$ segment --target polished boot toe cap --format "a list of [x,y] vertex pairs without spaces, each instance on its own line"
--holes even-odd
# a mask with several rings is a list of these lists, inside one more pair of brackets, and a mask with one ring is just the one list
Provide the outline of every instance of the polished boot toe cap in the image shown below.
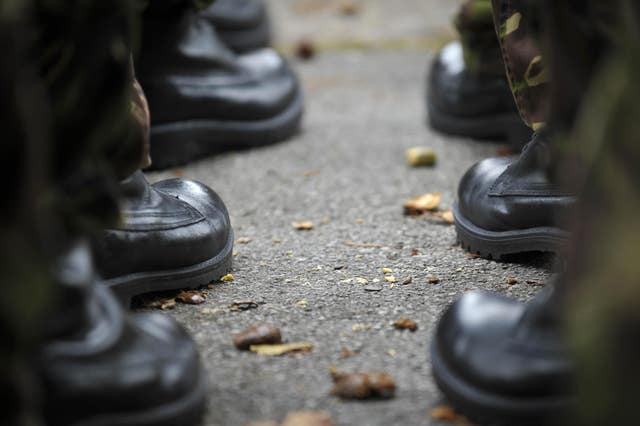
[[521,324],[527,305],[501,295],[482,292],[471,292],[464,295],[447,310],[440,320],[435,337],[439,355],[454,373],[463,380],[480,389],[497,394],[517,396],[554,394],[567,386],[569,368],[564,348],[558,344],[557,335],[547,340],[536,338],[536,328]]
[[514,218],[507,200],[489,195],[494,184],[514,159],[507,157],[498,157],[483,160],[472,166],[461,179],[458,188],[458,210],[464,218],[473,224],[481,228],[494,231],[500,231],[514,229]]

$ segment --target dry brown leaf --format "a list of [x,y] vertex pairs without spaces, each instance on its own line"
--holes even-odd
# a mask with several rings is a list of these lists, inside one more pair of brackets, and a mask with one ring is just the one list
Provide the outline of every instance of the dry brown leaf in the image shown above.
[[334,386],[330,394],[345,399],[391,398],[395,395],[396,385],[394,381],[388,374],[379,372],[345,374],[333,368],[330,373],[334,382]]
[[466,257],[473,258],[477,258],[481,257],[480,254],[474,253],[465,253]]
[[258,303],[257,303],[253,301],[234,301],[229,307],[230,311],[236,312],[239,311],[244,311],[257,308],[259,307]]
[[506,281],[507,284],[510,285],[514,285],[518,283],[518,281],[517,279],[512,277],[508,277]]
[[468,419],[464,416],[459,414],[450,406],[443,405],[435,407],[431,410],[430,415],[433,419],[448,422],[454,423],[463,426],[470,426],[472,425]]
[[441,195],[437,192],[432,193],[428,193],[421,196],[408,201],[404,205],[404,211],[406,215],[418,215],[428,211],[432,211],[437,209],[439,205],[441,200]]
[[233,335],[233,342],[236,348],[243,350],[249,350],[251,346],[265,344],[278,344],[282,342],[281,331],[277,328],[268,324],[258,324],[260,325],[250,327],[247,329],[237,334]]
[[303,221],[301,222],[292,222],[292,226],[297,230],[306,231],[312,230],[314,227],[313,223],[310,221]]
[[289,413],[283,422],[281,426],[334,426],[335,424],[329,415],[323,412],[315,411],[300,411],[298,412]]
[[178,301],[188,304],[193,304],[195,305],[204,303],[206,300],[206,296],[200,292],[196,291],[182,291],[174,298]]
[[295,53],[297,57],[303,60],[308,60],[312,59],[315,55],[317,50],[315,44],[312,40],[308,39],[302,39],[298,41],[295,49]]
[[396,329],[405,330],[410,330],[411,332],[415,332],[418,328],[418,327],[417,323],[413,320],[406,318],[400,318],[393,323],[393,325]]
[[176,302],[175,297],[166,297],[148,296],[144,296],[140,298],[142,307],[148,308],[165,310],[172,309],[176,306]]
[[431,284],[436,284],[440,282],[440,279],[436,276],[431,276],[430,278],[429,276],[428,282]]
[[419,250],[415,248],[414,247],[411,251],[411,256],[417,256],[421,254]]
[[278,356],[288,354],[296,354],[307,353],[314,349],[314,345],[313,344],[301,342],[296,343],[280,344],[266,344],[250,345],[249,350],[260,355],[271,356]]
[[435,151],[433,149],[425,147],[412,147],[406,150],[406,160],[408,164],[413,167],[432,166],[436,164],[437,158]]
[[339,6],[339,13],[345,16],[354,16],[358,14],[359,10],[360,10],[358,5],[351,0],[344,0]]
[[340,358],[347,358],[352,357],[357,355],[357,352],[355,352],[347,348],[342,348],[341,352],[340,353]]
[[236,240],[237,245],[238,244],[247,244],[251,242],[252,240],[251,238],[247,237],[241,237]]

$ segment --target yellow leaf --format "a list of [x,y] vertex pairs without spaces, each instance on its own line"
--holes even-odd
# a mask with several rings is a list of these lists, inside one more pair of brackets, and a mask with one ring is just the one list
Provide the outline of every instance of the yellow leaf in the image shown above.
[[249,349],[254,352],[260,355],[271,356],[278,356],[291,353],[302,353],[311,351],[314,347],[314,345],[307,343],[292,343],[288,344],[273,344],[251,345]]

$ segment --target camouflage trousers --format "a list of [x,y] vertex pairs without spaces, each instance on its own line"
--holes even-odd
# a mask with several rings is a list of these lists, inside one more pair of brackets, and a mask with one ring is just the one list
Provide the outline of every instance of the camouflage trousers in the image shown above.
[[504,76],[504,69],[499,44],[496,39],[494,27],[491,0],[467,0],[460,8],[454,19],[454,24],[460,36],[466,68],[472,73],[485,74],[493,76]]
[[531,124],[543,123],[552,140],[555,174],[568,185],[581,188],[583,195],[573,221],[573,241],[568,258],[567,286],[568,294],[567,326],[576,364],[579,414],[571,423],[588,425],[617,424],[640,424],[640,415],[635,407],[637,400],[636,388],[640,378],[640,268],[637,258],[640,247],[640,97],[640,5],[633,0],[535,1],[494,0],[494,11],[507,71],[521,115]]

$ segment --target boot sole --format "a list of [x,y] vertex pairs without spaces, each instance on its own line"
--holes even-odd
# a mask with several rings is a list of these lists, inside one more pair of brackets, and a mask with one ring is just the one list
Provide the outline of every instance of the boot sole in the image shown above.
[[186,426],[195,425],[201,423],[206,407],[206,376],[202,370],[198,376],[198,381],[190,393],[178,400],[167,403],[160,406],[142,411],[129,413],[116,413],[103,415],[73,423],[71,426]]
[[298,131],[304,108],[303,95],[299,94],[283,113],[265,120],[253,121],[227,121],[205,120],[191,120],[152,126],[151,131],[151,151],[152,165],[149,170],[156,170],[181,165],[204,156],[235,149],[244,149],[267,145],[288,139]]
[[548,424],[560,421],[571,405],[572,398],[562,396],[550,397],[515,397],[491,392],[473,385],[456,374],[441,357],[437,342],[435,338],[431,345],[431,356],[432,374],[438,386],[443,393],[457,409],[475,423],[510,426],[517,425],[533,425]]
[[257,25],[251,28],[237,29],[217,29],[218,34],[227,46],[237,53],[244,53],[266,47],[270,44],[271,27],[269,19],[265,18]]
[[101,284],[108,286],[125,307],[129,307],[133,296],[146,293],[186,289],[195,289],[217,280],[229,272],[232,265],[234,237],[234,232],[230,231],[228,240],[223,250],[213,258],[197,264],[177,269],[134,273],[101,281]]
[[547,252],[560,253],[566,248],[569,238],[569,232],[553,227],[537,227],[525,229],[499,232],[486,230],[475,225],[468,220],[459,212],[456,202],[452,209],[458,239],[463,248],[472,253],[477,254],[486,259],[500,260],[505,255],[528,252]]
[[495,139],[507,141],[517,150],[521,149],[523,145],[531,139],[532,130],[525,124],[517,113],[507,113],[468,117],[455,116],[441,111],[429,101],[427,102],[428,112],[428,121],[430,126],[437,131],[448,134],[469,137],[484,140],[488,140]]

